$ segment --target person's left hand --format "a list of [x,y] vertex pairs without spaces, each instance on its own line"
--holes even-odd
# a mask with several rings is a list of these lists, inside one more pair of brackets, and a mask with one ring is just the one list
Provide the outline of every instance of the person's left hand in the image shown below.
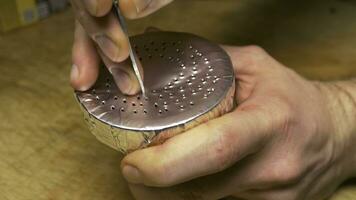
[[[327,85],[306,80],[291,70],[279,63],[258,47],[225,47],[231,58],[235,69],[237,84],[237,99],[239,106],[232,112],[208,122],[170,139],[161,145],[136,151],[126,156],[122,162],[122,170],[123,174],[130,184],[131,191],[136,199],[154,200],[159,199],[179,200],[188,199],[217,199],[232,195],[241,198],[255,200],[261,199],[268,200],[317,200],[322,199],[330,195],[340,183],[350,176],[352,168],[344,152],[350,151],[350,137],[343,127],[334,119],[338,117],[333,111],[334,102],[330,102],[328,96],[332,95]],[[335,101],[340,101],[335,92]]]

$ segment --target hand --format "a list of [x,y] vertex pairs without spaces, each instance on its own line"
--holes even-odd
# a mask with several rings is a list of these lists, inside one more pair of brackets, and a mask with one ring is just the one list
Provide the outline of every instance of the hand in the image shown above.
[[[100,57],[111,73],[113,73],[119,88],[123,93],[131,95],[137,93],[140,89],[139,84],[132,69],[126,64],[121,62],[125,60],[129,55],[128,48],[128,42],[115,16],[111,11],[112,7],[112,0],[71,0],[76,17],[75,30],[72,58],[73,62],[71,73],[71,84],[77,90],[83,91],[89,89],[95,82],[99,74]],[[152,13],[174,0],[120,0],[119,2],[122,13],[128,18],[132,19],[146,16]]]
[[217,199],[232,195],[232,196],[250,200],[320,200],[330,195],[337,187],[342,182],[351,175],[352,166],[347,157],[350,153],[350,146],[356,146],[351,141],[351,134],[339,130],[345,130],[337,122],[333,107],[334,103],[329,99],[338,100],[337,96],[330,98],[328,86],[321,83],[308,81],[276,61],[259,47],[224,47],[231,57],[236,74],[237,84],[237,99],[239,106],[232,112],[208,122],[170,139],[161,145],[136,151],[126,156],[122,162],[122,173],[129,182],[131,190],[136,199],[168,199],[172,200],[193,199]]

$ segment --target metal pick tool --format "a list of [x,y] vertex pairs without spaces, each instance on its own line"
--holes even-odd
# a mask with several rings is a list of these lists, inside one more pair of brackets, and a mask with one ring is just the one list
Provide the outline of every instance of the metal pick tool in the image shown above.
[[125,19],[121,13],[118,0],[113,0],[114,10],[114,11],[118,18],[118,20],[123,31],[127,38],[129,45],[129,54],[135,74],[138,80],[143,96],[147,96],[145,94],[145,90],[142,77],[139,70],[139,66],[143,67],[142,66],[140,60],[138,59],[136,53],[132,50],[132,46],[129,37],[128,30],[126,24]]
[[76,97],[83,111],[85,119],[92,133],[102,142],[122,152],[128,152],[151,145],[159,144],[171,137],[209,120],[229,112],[234,107],[235,81],[233,68],[229,57],[221,47],[200,37],[187,33],[165,32],[150,32],[135,36],[130,38],[134,49],[141,61],[145,71],[146,98],[141,94],[127,96],[121,93],[109,72],[103,67],[96,84],[89,90],[82,92],[76,91]]

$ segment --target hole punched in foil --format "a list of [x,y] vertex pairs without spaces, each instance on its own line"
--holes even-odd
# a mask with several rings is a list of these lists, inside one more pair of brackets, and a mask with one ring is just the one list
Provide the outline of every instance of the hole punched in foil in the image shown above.
[[99,140],[112,147],[121,151],[126,152],[161,142],[169,135],[173,135],[197,125],[207,120],[220,116],[233,108],[235,86],[232,65],[229,57],[219,46],[204,39],[191,34],[170,32],[151,32],[131,37],[133,48],[136,54],[141,60],[145,75],[144,83],[146,90],[146,96],[139,94],[132,96],[126,96],[119,90],[109,72],[103,67],[95,84],[90,90],[83,92],[76,91],[76,95],[88,121],[93,121],[96,126],[90,129]]

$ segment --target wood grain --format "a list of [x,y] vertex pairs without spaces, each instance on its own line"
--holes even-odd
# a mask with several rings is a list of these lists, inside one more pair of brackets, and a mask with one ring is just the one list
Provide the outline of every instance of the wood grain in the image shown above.
[[[30,27],[0,35],[0,199],[8,200],[111,200],[132,199],[119,170],[121,155],[98,142],[89,132],[85,125],[68,83],[71,60],[70,55],[73,31],[73,16],[70,11],[66,11]],[[347,78],[356,75],[356,23],[354,23],[356,4],[351,1],[321,0],[309,1],[305,0],[297,1],[273,0],[266,1],[256,0],[223,0],[207,0],[203,1],[177,1],[151,17],[130,22],[129,26],[133,34],[142,32],[147,26],[155,26],[168,30],[191,32],[220,43],[244,45],[249,44],[258,44],[283,63],[309,78],[327,80]],[[347,200],[356,199],[356,183],[350,182],[341,188],[331,200]]]

